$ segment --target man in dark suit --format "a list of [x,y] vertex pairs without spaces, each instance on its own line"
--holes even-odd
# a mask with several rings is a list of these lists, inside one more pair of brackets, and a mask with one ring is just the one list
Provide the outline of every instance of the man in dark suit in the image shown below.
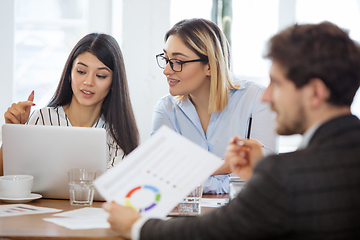
[[303,134],[303,141],[297,151],[263,158],[259,144],[252,140],[233,138],[230,143],[225,157],[236,174],[245,179],[249,179],[246,186],[235,199],[225,206],[198,217],[178,218],[167,221],[141,218],[133,209],[112,203],[105,203],[104,208],[110,213],[109,220],[112,228],[123,236],[144,239],[267,239],[271,238],[286,239],[360,239],[360,120],[351,114],[350,107],[360,83],[360,49],[349,37],[347,33],[329,22],[324,22],[319,24],[303,25],[295,25],[281,32],[270,39],[267,57],[272,60],[270,75],[271,81],[263,96],[263,101],[269,102],[276,113],[276,132],[282,135]]

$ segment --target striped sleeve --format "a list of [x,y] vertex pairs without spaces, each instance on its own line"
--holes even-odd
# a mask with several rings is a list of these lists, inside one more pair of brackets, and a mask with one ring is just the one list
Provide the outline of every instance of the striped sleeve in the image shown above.
[[32,113],[28,119],[28,120],[26,124],[29,125],[38,125],[39,117],[40,119],[39,115],[39,111],[37,110],[33,111]]

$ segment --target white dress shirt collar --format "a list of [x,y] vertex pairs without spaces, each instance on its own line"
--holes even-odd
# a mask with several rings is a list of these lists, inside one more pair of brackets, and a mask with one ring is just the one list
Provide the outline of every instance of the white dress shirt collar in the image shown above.
[[314,124],[303,134],[303,138],[297,150],[299,150],[303,149],[307,147],[311,139],[318,128],[320,127],[321,123],[322,122],[318,122]]

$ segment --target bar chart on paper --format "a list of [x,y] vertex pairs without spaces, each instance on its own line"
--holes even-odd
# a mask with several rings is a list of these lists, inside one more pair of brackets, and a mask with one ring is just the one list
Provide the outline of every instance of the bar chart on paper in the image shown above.
[[130,154],[119,164],[101,176],[95,181],[95,185],[104,198],[109,201],[113,200],[120,204],[133,207],[137,210],[144,216],[159,217],[163,217],[175,207],[179,201],[200,183],[204,181],[210,175],[223,164],[220,158],[210,153],[194,143],[171,130],[167,127],[163,126],[146,142],[141,145]]

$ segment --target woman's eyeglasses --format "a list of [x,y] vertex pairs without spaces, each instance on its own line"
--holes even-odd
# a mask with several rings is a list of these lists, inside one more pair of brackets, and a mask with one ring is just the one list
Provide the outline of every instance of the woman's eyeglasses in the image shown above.
[[177,59],[169,59],[164,56],[164,52],[160,54],[156,55],[157,63],[160,68],[165,69],[166,66],[169,62],[171,69],[175,72],[181,72],[182,70],[182,65],[186,63],[195,62],[208,62],[208,59],[198,59],[186,61],[182,61]]

